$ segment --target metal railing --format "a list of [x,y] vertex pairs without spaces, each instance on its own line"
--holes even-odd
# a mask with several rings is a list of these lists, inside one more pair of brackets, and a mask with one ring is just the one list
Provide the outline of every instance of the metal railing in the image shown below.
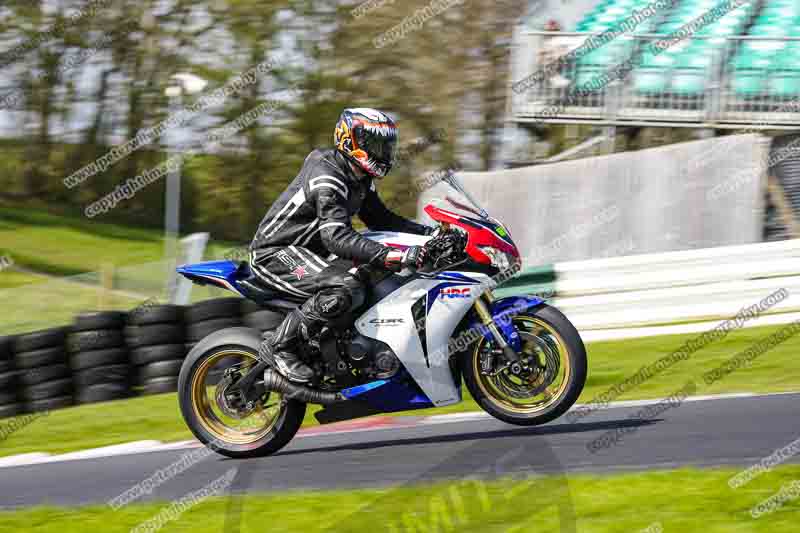
[[[557,73],[543,76],[542,82],[510,91],[514,120],[522,122],[586,122],[612,124],[666,124],[676,126],[713,125],[717,127],[750,127],[754,129],[800,129],[800,63],[795,70],[781,65],[778,56],[791,42],[797,42],[800,50],[800,37],[710,36],[692,36],[670,46],[661,52],[654,52],[653,43],[666,37],[660,34],[622,36],[589,53],[566,63]],[[570,32],[529,32],[540,39],[535,48],[546,51],[545,40],[559,37],[585,38],[593,34]],[[736,61],[738,54],[749,54],[762,60],[748,65]],[[555,57],[547,58],[540,53],[534,60],[534,73],[543,68],[542,60],[553,61]],[[628,71],[626,75],[616,78],[608,73],[621,66]],[[527,76],[514,76],[516,83]],[[761,47],[762,53],[752,50]]]

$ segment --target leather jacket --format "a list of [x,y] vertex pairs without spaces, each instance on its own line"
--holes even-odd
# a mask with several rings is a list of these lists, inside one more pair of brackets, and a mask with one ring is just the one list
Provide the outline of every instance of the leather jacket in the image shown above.
[[323,257],[333,254],[341,258],[376,264],[380,263],[390,248],[364,237],[353,229],[351,220],[356,214],[371,230],[392,231],[428,235],[432,228],[413,222],[390,211],[379,198],[374,184],[369,176],[357,178],[344,155],[334,149],[312,151],[306,159],[298,175],[272,206],[262,221],[251,244],[251,250],[263,250],[269,248],[284,248],[292,245],[306,248]]

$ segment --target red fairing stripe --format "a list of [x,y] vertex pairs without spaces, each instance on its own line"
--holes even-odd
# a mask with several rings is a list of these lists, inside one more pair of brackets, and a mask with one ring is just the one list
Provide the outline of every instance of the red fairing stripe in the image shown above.
[[485,227],[476,227],[471,223],[464,223],[464,217],[457,214],[437,207],[431,204],[427,204],[424,209],[427,214],[434,220],[441,223],[448,223],[456,225],[463,229],[467,232],[468,236],[466,251],[470,257],[479,263],[486,264],[491,264],[491,259],[478,248],[482,246],[489,246],[510,254],[515,257],[519,257],[519,253],[515,245],[510,244],[499,237],[492,231]]

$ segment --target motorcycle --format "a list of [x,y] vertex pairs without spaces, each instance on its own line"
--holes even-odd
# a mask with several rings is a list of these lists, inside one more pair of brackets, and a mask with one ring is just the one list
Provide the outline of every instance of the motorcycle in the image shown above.
[[[494,298],[491,289],[499,280],[519,271],[522,259],[506,227],[483,210],[453,174],[442,180],[448,185],[445,199],[426,205],[425,211],[438,225],[432,237],[388,232],[367,232],[364,236],[394,247],[425,245],[429,259],[424,267],[395,274],[358,266],[356,275],[371,276],[366,303],[358,309],[347,327],[327,327],[301,344],[300,356],[315,370],[316,378],[306,385],[290,382],[257,356],[262,337],[261,330],[243,327],[228,328],[210,334],[195,345],[181,367],[178,386],[180,409],[189,428],[199,440],[222,455],[238,458],[270,455],[288,444],[302,425],[308,403],[323,406],[313,416],[323,424],[376,414],[440,407],[462,402],[462,379],[478,406],[499,420],[522,426],[542,424],[560,417],[575,403],[585,384],[587,369],[586,349],[577,330],[562,313],[535,295]],[[177,272],[196,283],[226,288],[282,316],[303,303],[288,294],[269,290],[255,284],[248,262],[214,261],[178,267]]]

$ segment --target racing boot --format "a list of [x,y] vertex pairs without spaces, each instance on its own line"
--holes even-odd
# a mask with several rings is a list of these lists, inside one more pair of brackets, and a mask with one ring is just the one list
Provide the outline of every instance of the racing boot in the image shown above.
[[301,383],[309,382],[314,376],[314,371],[299,358],[297,354],[300,340],[301,330],[305,317],[299,309],[289,313],[275,333],[269,332],[264,335],[264,339],[259,349],[259,357],[266,362],[271,364],[278,372],[291,381]]

